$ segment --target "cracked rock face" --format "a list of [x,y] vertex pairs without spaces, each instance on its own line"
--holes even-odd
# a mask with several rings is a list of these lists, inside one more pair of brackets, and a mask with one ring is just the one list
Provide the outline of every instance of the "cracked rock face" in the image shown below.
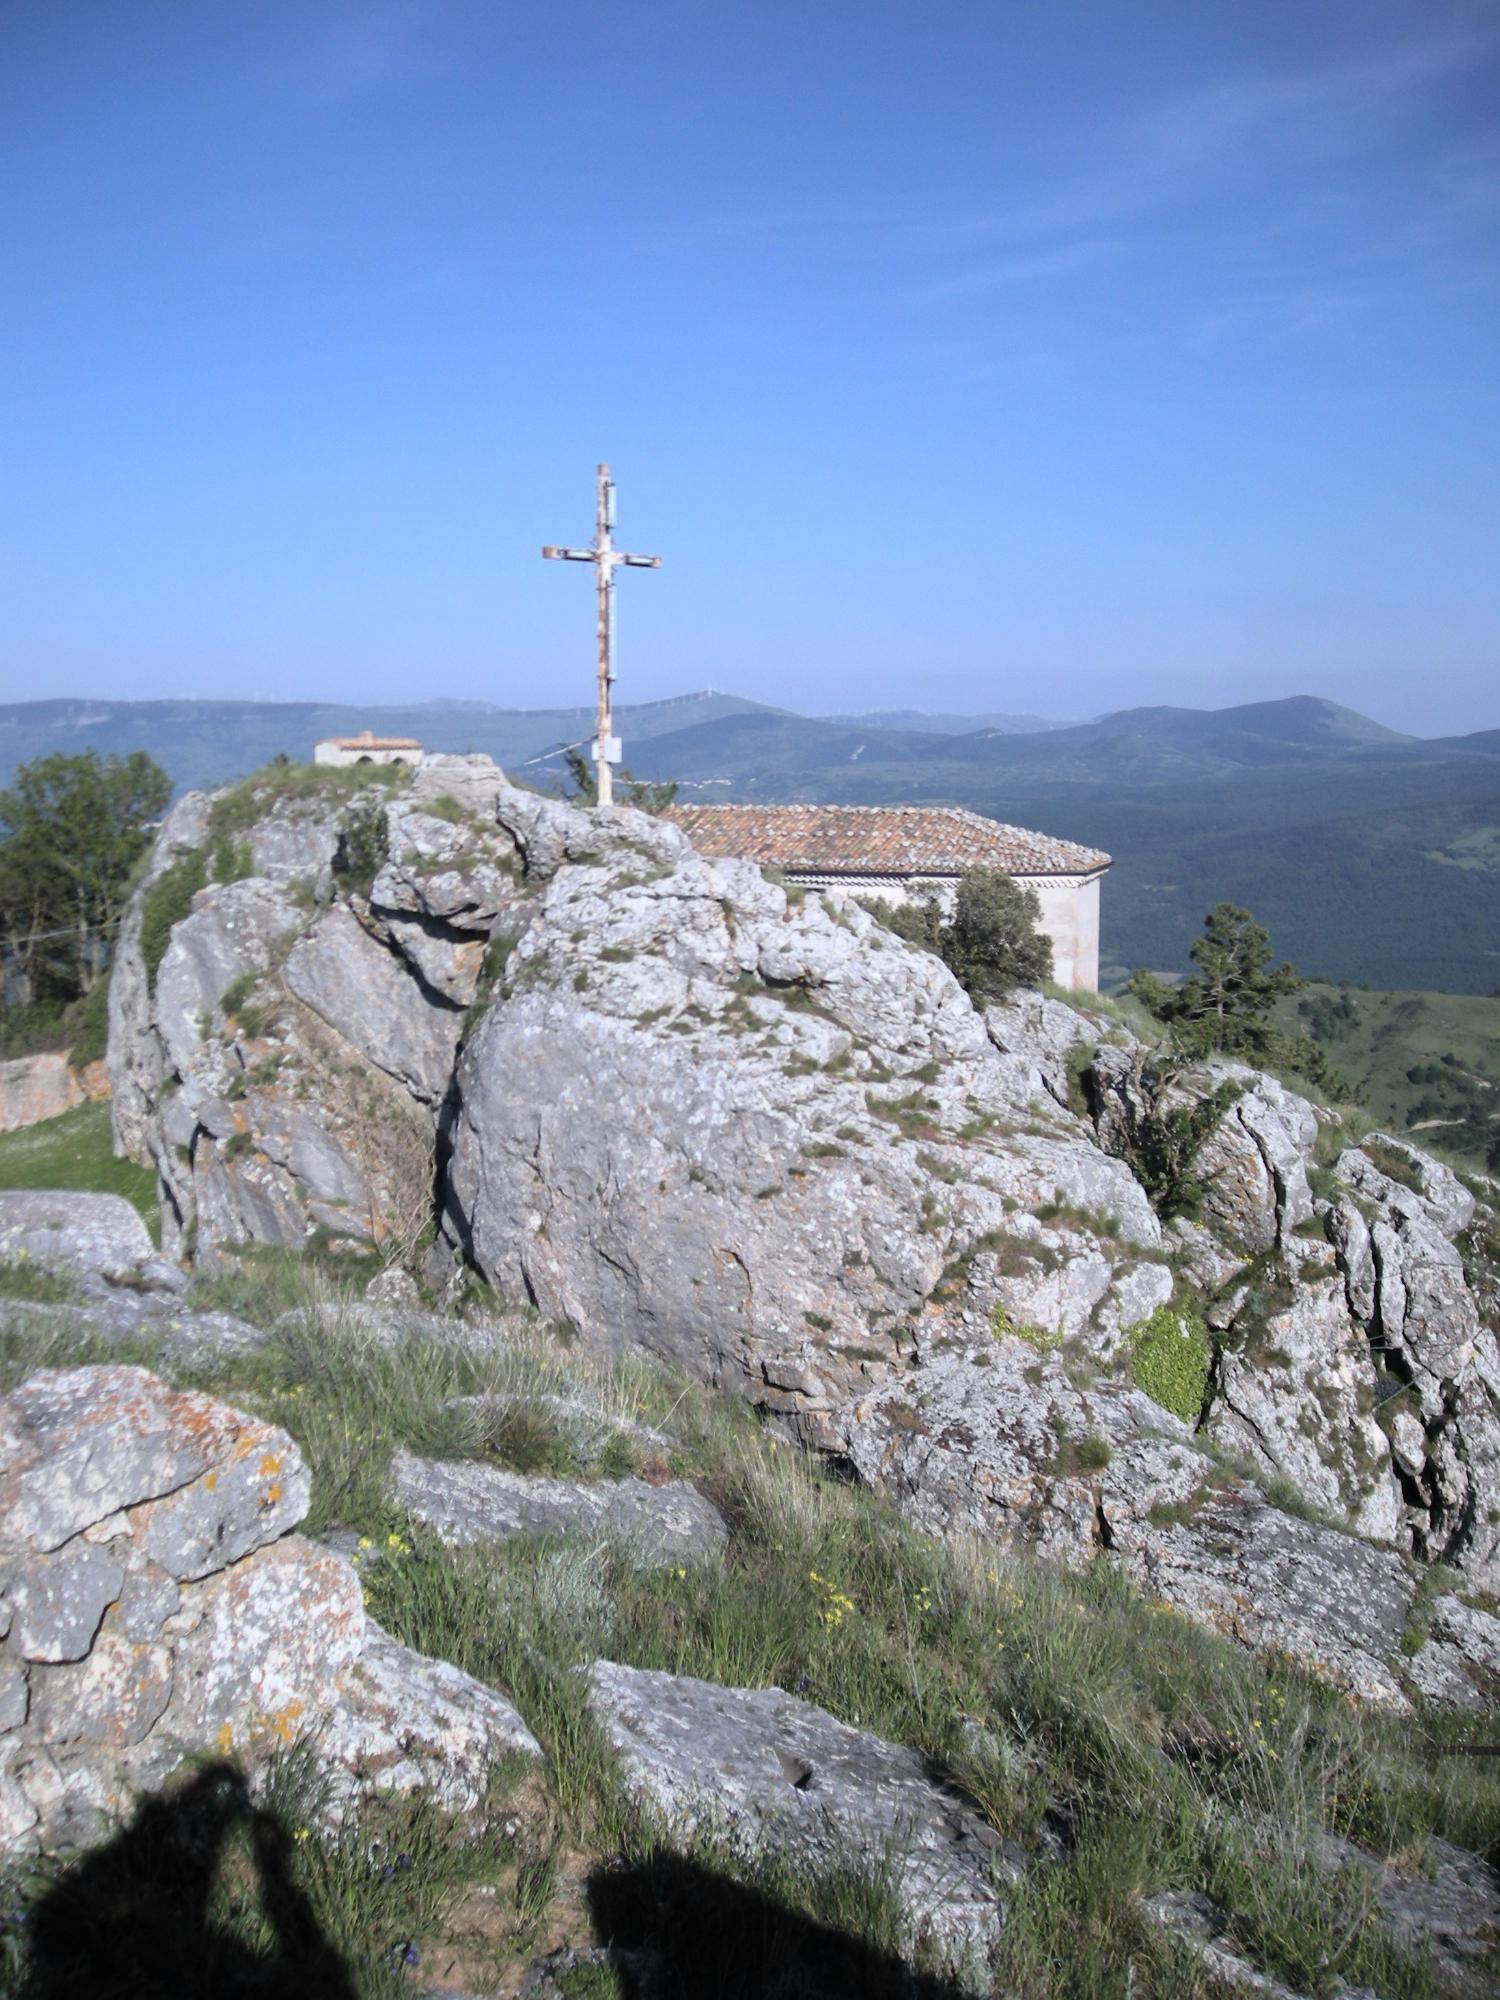
[[1402,1494],[1388,1439],[1377,1418],[1378,1384],[1364,1332],[1352,1319],[1335,1271],[1320,1280],[1299,1285],[1286,1303],[1240,1329],[1240,1344],[1225,1344],[1219,1358],[1217,1389],[1208,1427],[1214,1442],[1292,1482],[1309,1505],[1331,1516],[1347,1519],[1356,1532],[1382,1542],[1396,1542],[1404,1522]]
[[[280,801],[250,828],[245,842],[254,872],[248,879],[203,887],[176,926],[152,981],[141,953],[142,905],[163,870],[192,851],[210,852],[212,801],[199,794],[181,802],[164,825],[147,877],[126,915],[111,993],[111,1056],[117,1138],[125,1150],[158,1171],[166,1247],[195,1243],[198,1260],[211,1266],[218,1250],[256,1243],[300,1246],[315,1229],[378,1242],[415,1240],[429,1219],[439,1118],[451,1081],[455,1052],[491,929],[519,889],[515,845],[492,819],[482,826],[465,819],[448,790],[484,801],[470,759],[435,760],[425,801],[399,793]],[[347,893],[335,868],[350,813],[382,814],[391,855],[368,896]]]
[[[1142,1576],[1149,1544],[1161,1593],[1255,1645],[1315,1627],[1310,1582],[1265,1587],[1264,1616],[1242,1607],[1256,1553],[1315,1550],[1332,1607],[1345,1600],[1350,1534],[1408,1567],[1442,1558],[1478,1592],[1500,1589],[1500,1232],[1494,1205],[1414,1149],[1378,1135],[1324,1164],[1327,1112],[1240,1062],[1163,1063],[1110,1017],[1026,993],[978,1012],[938,959],[906,946],[847,896],[791,893],[746,863],[700,858],[677,829],[630,810],[585,811],[517,789],[485,758],[432,758],[378,803],[389,850],[365,895],[336,870],[345,802],[276,807],[248,842],[258,875],[202,890],[169,944],[153,997],[139,956],[139,904],[127,919],[111,1004],[118,1131],[161,1175],[168,1247],[194,1226],[200,1261],[245,1242],[302,1243],[314,1228],[416,1243],[436,1201],[440,1240],[428,1274],[468,1264],[509,1300],[570,1324],[593,1350],[642,1349],[736,1393],[907,1499],[925,1521],[1078,1556],[1097,1547]],[[1388,1618],[1328,1670],[1386,1700],[1441,1684],[1444,1699],[1475,1699],[1493,1672],[1473,1631],[1423,1655],[1387,1658]],[[1189,1118],[1198,1211],[1161,1223],[1135,1170],[1173,1118]],[[206,839],[210,803],[198,798],[169,816],[151,870]],[[1246,1499],[1238,1512],[1201,1496],[1203,1446],[1229,1456]],[[1143,1348],[1162,1316],[1182,1332],[1184,1377],[1168,1389]]]
[[105,1815],[128,1809],[134,1790],[159,1784],[185,1756],[251,1756],[306,1738],[345,1801],[374,1789],[430,1787],[455,1810],[477,1805],[493,1758],[537,1748],[510,1705],[449,1666],[423,1660],[367,1625],[357,1575],[350,1563],[291,1532],[307,1508],[309,1476],[289,1436],[202,1394],[175,1391],[141,1368],[110,1366],[35,1373],[0,1404],[0,1856],[89,1840]]

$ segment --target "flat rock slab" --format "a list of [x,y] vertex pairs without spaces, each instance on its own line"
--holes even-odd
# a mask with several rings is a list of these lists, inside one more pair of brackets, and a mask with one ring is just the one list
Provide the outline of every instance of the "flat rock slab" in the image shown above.
[[1003,1922],[1002,1890],[1020,1880],[1025,1857],[999,1838],[962,1799],[932,1780],[919,1753],[848,1726],[825,1711],[774,1688],[744,1690],[599,1660],[589,1671],[589,1707],[620,1760],[626,1794],[660,1820],[674,1845],[691,1848],[706,1841],[751,1865],[777,1860],[801,1872],[868,1871],[886,1877],[900,1910],[903,1951],[934,1953],[954,1975],[988,1990],[986,1964]]
[[725,1525],[717,1510],[689,1482],[672,1480],[657,1486],[636,1478],[586,1483],[523,1475],[477,1461],[433,1461],[398,1452],[392,1463],[391,1488],[394,1499],[452,1546],[563,1532],[602,1536],[628,1544],[648,1565],[704,1561],[718,1552],[726,1541]]
[[[1263,2000],[1306,2000],[1293,1989],[1255,1968],[1227,1942],[1229,1927],[1225,1913],[1207,1897],[1191,1890],[1166,1891],[1146,1900],[1141,1906],[1144,1914],[1189,1952],[1220,1987],[1232,1992],[1258,1995]],[[1360,1996],[1340,1982],[1334,1990],[1341,2000],[1360,2000]]]
[[1115,1558],[1150,1595],[1257,1652],[1286,1653],[1365,1701],[1400,1711],[1410,1707],[1400,1683],[1400,1643],[1416,1587],[1401,1557],[1338,1530],[1279,1511],[1252,1487],[1239,1484],[1207,1494],[1189,1523],[1158,1527],[1139,1519],[1115,1537]]
[[125,1277],[154,1260],[154,1249],[145,1223],[133,1205],[120,1195],[46,1190],[0,1191],[0,1262],[26,1257],[50,1269],[58,1269],[78,1276]]
[[1428,1838],[1421,1869],[1404,1869],[1385,1863],[1341,1837],[1324,1832],[1314,1849],[1314,1865],[1326,1870],[1359,1869],[1370,1883],[1376,1917],[1399,1948],[1417,1958],[1434,1960],[1442,1976],[1463,1990],[1466,1980],[1483,1973],[1500,1939],[1500,1873],[1484,1859],[1435,1837]]
[[269,1342],[271,1334],[229,1314],[188,1310],[174,1298],[122,1288],[62,1305],[8,1300],[0,1302],[0,1317],[7,1329],[32,1335],[38,1342],[79,1336],[104,1348],[113,1345],[154,1351],[176,1363],[200,1365],[258,1350]]
[[448,1313],[396,1304],[378,1297],[372,1300],[367,1292],[364,1299],[295,1307],[277,1317],[276,1329],[315,1335],[328,1332],[356,1333],[385,1347],[411,1342],[480,1355],[505,1353],[535,1329],[535,1321],[518,1315],[467,1319]]
[[142,1368],[109,1365],[34,1373],[5,1401],[0,1419],[0,1539],[28,1546],[30,1557],[57,1550],[75,1536],[115,1517],[141,1553],[179,1580],[202,1577],[288,1531],[306,1511],[311,1481],[289,1435],[198,1392],[176,1391]]

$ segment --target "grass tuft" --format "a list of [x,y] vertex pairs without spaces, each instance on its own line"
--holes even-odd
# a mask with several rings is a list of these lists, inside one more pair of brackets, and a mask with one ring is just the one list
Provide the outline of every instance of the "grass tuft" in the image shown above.
[[44,1122],[0,1135],[0,1189],[60,1190],[120,1194],[138,1210],[156,1239],[159,1235],[159,1214],[154,1173],[130,1161],[115,1157],[108,1102],[86,1103]]

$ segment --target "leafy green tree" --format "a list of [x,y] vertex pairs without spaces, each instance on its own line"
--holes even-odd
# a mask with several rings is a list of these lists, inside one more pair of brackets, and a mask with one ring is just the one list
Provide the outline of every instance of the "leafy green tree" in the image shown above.
[[92,751],[76,755],[54,754],[19,767],[10,788],[0,793],[0,953],[7,978],[23,1000],[64,1005],[89,993],[104,974],[133,873],[149,843],[151,823],[164,811],[172,792],[169,778],[145,752],[103,757]]
[[1304,983],[1289,963],[1272,966],[1268,932],[1244,908],[1220,901],[1205,919],[1204,929],[1189,951],[1198,972],[1175,988],[1143,971],[1132,973],[1129,989],[1159,1018],[1174,1025],[1184,1046],[1249,1054],[1266,1053],[1276,1035],[1270,1017],[1277,1000],[1299,989]]
[[1040,905],[1036,890],[1020,885],[1003,872],[983,867],[968,870],[959,881],[952,918],[940,931],[940,952],[957,978],[976,1000],[998,997],[1017,986],[1035,987],[1050,979],[1053,969],[1052,942],[1040,928]]
[[1280,999],[1299,990],[1305,983],[1289,962],[1273,965],[1268,932],[1245,908],[1221,901],[1205,919],[1204,929],[1189,951],[1197,972],[1177,987],[1141,969],[1132,973],[1128,988],[1156,1018],[1170,1025],[1178,1049],[1197,1056],[1220,1052],[1245,1057],[1290,1073],[1336,1096],[1348,1096],[1350,1087],[1329,1064],[1325,1052],[1309,1034],[1287,1034],[1276,1027],[1272,1012]]
[[996,869],[974,868],[960,878],[951,919],[945,919],[937,897],[929,891],[900,906],[873,899],[865,905],[887,927],[908,942],[938,954],[974,999],[980,1002],[1000,996],[1017,986],[1037,986],[1052,977],[1053,957],[1051,940],[1040,929],[1040,906],[1037,894]]
[[943,915],[938,899],[929,891],[901,904],[892,904],[884,899],[864,899],[864,905],[884,926],[909,943],[923,948],[937,955],[942,956]]
[[1185,1019],[1214,1021],[1215,1038],[1222,1046],[1233,1032],[1228,1023],[1263,1019],[1282,997],[1298,990],[1304,983],[1289,962],[1272,967],[1268,930],[1258,924],[1246,909],[1220,901],[1206,919],[1204,931],[1191,947],[1190,956],[1199,970],[1182,991]]

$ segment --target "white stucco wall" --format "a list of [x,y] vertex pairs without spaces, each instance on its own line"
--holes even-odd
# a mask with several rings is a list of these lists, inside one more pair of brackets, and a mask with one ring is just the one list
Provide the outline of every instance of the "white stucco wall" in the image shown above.
[[1014,878],[1036,891],[1041,907],[1041,927],[1052,940],[1054,956],[1054,982],[1071,990],[1096,991],[1098,983],[1100,915],[1100,876],[1087,877],[1060,877]]
[[[1071,990],[1096,991],[1098,986],[1101,874],[1085,877],[1039,876],[1013,878],[1037,892],[1041,914],[1041,927],[1053,943],[1055,983]],[[921,892],[935,891],[944,907],[950,909],[957,885],[956,877],[901,878],[871,874],[859,876],[786,870],[786,880],[811,888],[840,888],[855,896],[905,904]]]

